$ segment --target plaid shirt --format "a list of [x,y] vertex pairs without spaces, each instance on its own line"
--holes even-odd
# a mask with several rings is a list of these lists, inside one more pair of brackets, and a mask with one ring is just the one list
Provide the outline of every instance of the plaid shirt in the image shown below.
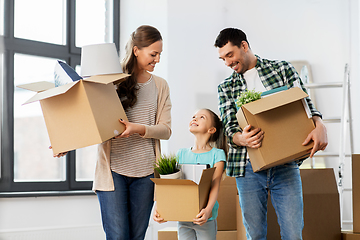
[[[232,140],[235,133],[243,131],[239,126],[236,118],[237,108],[235,103],[240,94],[247,89],[246,82],[242,75],[235,72],[233,74],[222,82],[218,87],[219,104],[219,108],[226,135],[228,137],[229,149],[226,171],[227,175],[232,177],[245,176],[245,167],[247,152],[246,146],[237,146]],[[257,62],[255,67],[258,73],[262,83],[267,90],[269,90],[286,85],[288,88],[292,87],[294,81],[299,80],[300,83],[303,90],[306,91],[300,78],[294,67],[289,62],[283,61],[271,60],[263,59],[257,56]],[[309,97],[306,98],[306,99],[313,117],[316,115],[322,117],[321,113],[316,110]]]

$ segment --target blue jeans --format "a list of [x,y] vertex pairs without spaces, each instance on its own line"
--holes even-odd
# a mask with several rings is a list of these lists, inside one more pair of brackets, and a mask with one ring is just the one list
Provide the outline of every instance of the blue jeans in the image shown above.
[[153,205],[154,189],[154,185],[150,178],[153,178],[153,174],[146,177],[138,178],[128,177],[112,172],[115,187],[115,191],[96,191],[100,205],[103,228],[106,234],[106,240],[144,240],[148,225],[151,212]]
[[216,240],[217,229],[217,225],[216,218],[215,220],[211,220],[206,222],[205,224],[201,226],[193,223],[191,222],[178,222],[178,240]]
[[250,161],[247,161],[245,169],[245,177],[237,177],[236,181],[239,194],[239,200],[242,212],[243,222],[245,227],[248,240],[266,240],[267,230],[267,209],[268,191],[270,191],[271,200],[275,210],[280,228],[280,233],[283,240],[302,240],[302,230],[304,225],[303,220],[303,209],[302,186],[298,165],[294,162],[272,168],[255,173],[253,171]]

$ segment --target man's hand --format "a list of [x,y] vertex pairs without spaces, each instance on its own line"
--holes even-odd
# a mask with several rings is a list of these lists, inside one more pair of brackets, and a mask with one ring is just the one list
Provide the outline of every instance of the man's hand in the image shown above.
[[320,117],[316,116],[312,116],[315,125],[315,129],[312,131],[310,133],[302,144],[303,146],[307,145],[311,140],[315,143],[310,153],[310,158],[319,150],[325,150],[326,146],[328,145],[327,132],[326,128],[322,121]]
[[240,146],[244,146],[252,148],[257,148],[261,147],[262,141],[264,136],[264,132],[259,128],[253,129],[251,129],[251,125],[247,125],[243,130],[243,131],[241,134],[240,132],[236,133],[233,137],[233,141],[236,145]]

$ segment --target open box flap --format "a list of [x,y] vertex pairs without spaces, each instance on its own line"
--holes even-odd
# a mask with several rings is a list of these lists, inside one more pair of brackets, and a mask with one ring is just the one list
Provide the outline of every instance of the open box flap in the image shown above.
[[69,83],[65,85],[49,89],[45,91],[37,93],[37,94],[25,102],[24,104],[27,104],[33,102],[42,100],[48,98],[56,96],[62,94],[66,93],[71,88],[76,84],[80,82],[78,81],[75,82]]
[[197,186],[197,184],[193,181],[185,179],[167,179],[155,178],[151,178],[151,181],[158,185],[190,185]]
[[131,75],[124,73],[120,73],[116,74],[111,74],[97,75],[82,79],[85,81],[99,83],[103,84],[107,84],[120,81],[120,82],[125,80],[126,76],[127,77]]
[[240,108],[236,115],[240,128],[243,129],[248,125],[248,123],[245,116],[242,108]]
[[200,180],[199,186],[207,182],[212,182],[212,178],[215,170],[216,168],[217,167],[212,167],[214,168],[204,169]]
[[17,87],[28,90],[36,92],[40,92],[48,90],[55,87],[55,84],[51,82],[43,81],[38,82],[33,83],[18,85]]
[[303,90],[297,87],[295,87],[288,90],[282,91],[278,93],[272,95],[244,105],[243,104],[242,108],[246,108],[250,113],[254,115],[263,112],[282,106],[296,101],[304,98],[308,96]]

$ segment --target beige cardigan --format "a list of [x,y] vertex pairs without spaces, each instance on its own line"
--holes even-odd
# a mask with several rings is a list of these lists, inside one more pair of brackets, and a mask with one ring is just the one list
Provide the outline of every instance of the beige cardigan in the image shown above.
[[[156,118],[155,116],[156,125],[150,126],[145,125],[145,133],[144,138],[151,138],[155,139],[155,152],[156,158],[159,158],[161,154],[160,143],[160,139],[166,140],[170,138],[171,134],[171,107],[170,94],[169,87],[166,81],[160,77],[153,75],[158,92],[157,109]],[[110,167],[110,160],[111,140],[109,140],[98,145],[98,153],[96,166],[95,173],[95,178],[93,184],[93,190],[110,191],[114,191],[114,185]]]

